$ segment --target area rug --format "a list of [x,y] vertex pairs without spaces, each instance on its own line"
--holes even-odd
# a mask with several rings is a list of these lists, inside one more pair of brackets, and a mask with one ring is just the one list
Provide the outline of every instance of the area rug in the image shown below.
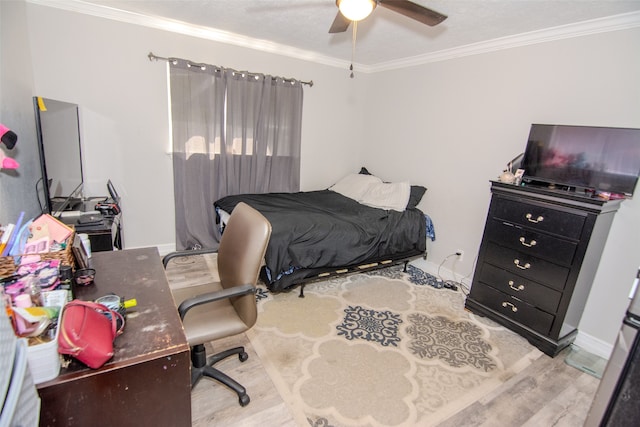
[[410,265],[407,272],[395,267],[372,273],[352,275],[311,284],[305,288],[305,298],[298,298],[298,292],[272,294],[262,287],[258,291],[259,314],[257,323],[247,334],[279,392],[301,425],[322,426],[386,426],[435,425],[492,391],[543,354],[518,335],[488,320],[465,311],[463,293],[439,288],[434,277]]

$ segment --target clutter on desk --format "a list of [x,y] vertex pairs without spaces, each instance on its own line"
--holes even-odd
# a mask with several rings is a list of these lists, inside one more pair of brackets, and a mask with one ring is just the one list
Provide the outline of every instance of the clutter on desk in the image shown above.
[[75,262],[72,250],[72,245],[75,238],[75,230],[48,214],[44,214],[32,219],[27,218],[22,211],[15,221],[0,228],[0,278],[2,305],[10,319],[14,334],[27,343],[27,356],[31,373],[36,384],[53,379],[60,373],[60,357],[58,352],[59,320],[65,304],[73,299],[74,288],[73,277]]
[[93,369],[99,368],[114,356],[113,340],[122,333],[124,326],[124,317],[118,312],[113,310],[102,304],[77,300],[73,300],[67,304],[64,309],[60,323],[60,333],[58,339],[58,353],[66,354],[71,356]]
[[0,278],[2,302],[16,336],[28,342],[27,352],[30,370],[36,384],[53,379],[59,374],[61,363],[60,354],[69,355],[91,368],[99,368],[113,356],[113,340],[124,331],[126,309],[136,305],[136,300],[126,300],[116,295],[106,295],[104,301],[113,306],[74,299],[74,293],[78,286],[89,286],[94,284],[96,270],[90,267],[87,244],[75,230],[52,216],[45,214],[33,219],[26,219],[23,211],[15,222],[0,228]]
[[27,353],[35,383],[51,379],[58,375],[60,365],[57,353],[57,325],[60,312],[67,301],[67,291],[59,288],[60,284],[59,275],[60,260],[47,260],[21,265],[17,269],[13,274],[0,279],[3,307],[9,318],[16,336],[27,340],[28,344]]
[[[23,278],[11,283],[13,294],[3,284],[2,291],[3,304],[16,336],[23,339],[27,342],[27,358],[30,370],[35,384],[53,379],[59,374],[60,366],[60,359],[58,355],[58,320],[62,309],[67,301],[67,290],[42,290],[39,285],[39,281],[34,275],[30,274]],[[22,292],[14,293],[17,288],[16,283],[22,283]]]
[[[122,318],[117,318],[117,326],[119,330],[123,326],[126,315],[126,309],[130,307],[134,306],[138,303],[135,300],[124,301],[124,298],[118,295],[114,294],[109,294],[99,298],[95,300],[96,303],[101,304],[105,306],[111,310],[116,312],[120,314]],[[108,319],[111,320],[111,316],[110,313],[105,313]],[[131,304],[132,301],[135,303]],[[120,323],[122,320],[122,324]]]
[[84,269],[89,268],[89,255],[87,251],[87,247],[85,243],[77,233],[73,238],[72,242],[71,247],[76,264],[79,269]]
[[47,213],[33,219],[25,219],[25,213],[21,212],[15,222],[0,227],[0,278],[13,275],[19,266],[41,261],[54,260],[59,260],[63,265],[74,266],[75,262],[72,246],[75,235],[75,230]]
[[61,265],[59,268],[59,289],[67,291],[67,303],[75,298],[74,292],[73,279],[73,270],[71,266]]
[[88,286],[93,284],[94,282],[96,270],[92,268],[84,268],[76,270],[74,274],[74,278],[75,282],[78,286]]

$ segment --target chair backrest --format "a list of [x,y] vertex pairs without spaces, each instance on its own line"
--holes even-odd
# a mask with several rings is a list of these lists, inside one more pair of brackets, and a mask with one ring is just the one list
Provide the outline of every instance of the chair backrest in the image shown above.
[[[245,284],[256,285],[262,263],[271,234],[271,225],[265,217],[247,204],[239,202],[232,212],[223,233],[218,251],[217,263],[221,286],[227,288]],[[236,311],[248,327],[253,326],[257,316],[255,295],[251,294],[235,298],[231,301]]]

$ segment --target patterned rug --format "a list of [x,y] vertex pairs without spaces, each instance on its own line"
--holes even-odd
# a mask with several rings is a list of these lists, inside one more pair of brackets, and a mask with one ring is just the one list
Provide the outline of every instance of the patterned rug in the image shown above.
[[464,296],[459,292],[437,288],[436,278],[410,265],[407,274],[398,266],[368,274],[358,274],[311,284],[305,288],[305,298],[298,298],[298,292],[271,294],[263,287],[258,291],[259,309],[258,323],[247,334],[278,390],[302,425],[319,426],[380,426],[435,425],[493,390],[543,354],[522,338],[488,320],[464,311]]

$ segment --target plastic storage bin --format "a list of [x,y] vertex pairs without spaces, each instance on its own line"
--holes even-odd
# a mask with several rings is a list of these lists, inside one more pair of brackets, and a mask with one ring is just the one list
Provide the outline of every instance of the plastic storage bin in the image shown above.
[[[43,382],[48,381],[58,376],[60,369],[60,356],[58,352],[58,340],[59,328],[56,328],[55,336],[50,342],[28,346],[27,353],[29,368],[35,384],[39,384]],[[67,300],[67,290],[56,290],[54,291],[43,292],[44,306],[56,306],[63,307]]]

